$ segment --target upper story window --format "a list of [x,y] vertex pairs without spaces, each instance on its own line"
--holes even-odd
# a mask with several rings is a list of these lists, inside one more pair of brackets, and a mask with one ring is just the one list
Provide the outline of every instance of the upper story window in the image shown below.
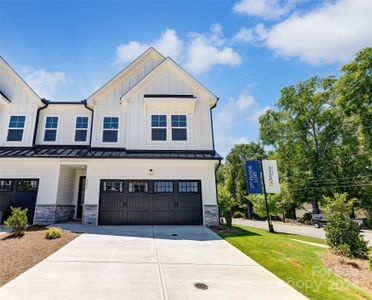
[[103,122],[103,134],[102,141],[105,142],[117,142],[118,140],[118,134],[119,122],[119,118],[117,117],[104,117]]
[[84,142],[87,140],[88,124],[88,117],[77,117],[76,120],[75,140],[77,142]]
[[56,140],[58,124],[58,117],[52,116],[48,116],[46,117],[45,128],[44,137],[44,141],[49,142],[57,141]]
[[8,133],[7,137],[7,141],[22,141],[24,128],[25,124],[25,116],[12,116],[10,117]]
[[172,140],[175,141],[186,141],[187,139],[187,120],[186,115],[173,115],[171,116],[172,136]]
[[167,138],[167,116],[165,115],[152,115],[151,118],[151,139],[154,141],[165,141]]

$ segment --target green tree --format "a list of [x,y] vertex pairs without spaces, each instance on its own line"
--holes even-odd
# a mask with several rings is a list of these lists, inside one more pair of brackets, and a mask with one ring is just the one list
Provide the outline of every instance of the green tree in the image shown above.
[[[253,210],[258,216],[262,218],[266,218],[267,217],[265,200],[264,195],[260,194],[256,194],[258,195],[248,195],[247,197],[250,202],[253,203]],[[271,216],[278,216],[281,211],[280,202],[280,194],[275,194],[277,195],[268,195],[268,209]]]
[[372,48],[368,47],[357,53],[356,58],[349,63],[345,65],[341,69],[344,73],[339,79],[336,86],[336,90],[338,94],[337,101],[342,111],[345,115],[354,118],[349,120],[357,123],[360,127],[360,133],[362,134],[366,149],[372,149]]
[[247,193],[247,182],[245,164],[246,160],[256,160],[260,158],[266,158],[266,154],[264,150],[262,145],[253,142],[248,144],[239,144],[234,146],[226,157],[226,163],[223,171],[224,173],[223,178],[230,178],[231,180],[230,184],[228,184],[228,189],[232,196],[236,200],[240,207],[244,207],[248,206],[248,211],[251,212],[252,204],[246,199]]
[[332,77],[323,78],[313,77],[306,81],[286,87],[281,90],[281,97],[278,102],[276,111],[272,110],[267,111],[260,119],[260,135],[263,143],[274,147],[284,179],[292,193],[301,202],[312,200],[314,212],[319,213],[319,202],[322,198],[321,190],[316,187],[316,182],[324,178],[328,178],[330,171],[329,165],[331,149],[337,143],[339,121],[332,105],[336,96],[333,92],[336,79]]
[[220,183],[219,185],[218,183],[218,196],[219,206],[221,214],[224,218],[228,227],[231,228],[232,224],[232,220],[233,208],[237,206],[237,202],[236,201],[233,197],[229,190],[230,189],[229,185],[231,185],[231,180],[227,179],[224,184]]

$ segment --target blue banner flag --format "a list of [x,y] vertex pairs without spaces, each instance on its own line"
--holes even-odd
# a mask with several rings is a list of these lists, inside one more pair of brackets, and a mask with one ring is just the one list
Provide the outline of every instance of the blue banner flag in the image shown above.
[[247,160],[246,163],[246,171],[247,179],[248,193],[251,194],[261,194],[262,192],[261,174],[260,169],[260,161],[258,160]]

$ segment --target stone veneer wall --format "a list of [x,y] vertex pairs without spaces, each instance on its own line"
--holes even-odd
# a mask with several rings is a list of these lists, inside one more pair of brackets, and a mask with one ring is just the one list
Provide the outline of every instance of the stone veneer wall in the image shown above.
[[84,205],[83,208],[82,220],[82,224],[86,224],[95,225],[97,224],[98,210],[98,206],[96,205]]
[[204,225],[207,226],[218,226],[219,224],[219,210],[218,205],[204,205]]
[[56,222],[65,221],[71,220],[74,216],[75,206],[71,205],[37,205],[35,208],[34,221],[33,223],[37,225],[48,225],[52,224]]

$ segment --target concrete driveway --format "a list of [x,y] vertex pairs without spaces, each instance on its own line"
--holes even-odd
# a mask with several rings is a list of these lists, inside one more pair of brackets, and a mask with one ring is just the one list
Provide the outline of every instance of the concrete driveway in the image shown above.
[[[139,299],[143,300],[158,299],[245,299],[295,299],[307,299],[288,285],[205,227],[197,226],[127,226],[75,227],[78,225],[63,225],[72,229],[82,229],[87,232],[76,239],[34,267],[4,286],[0,290],[0,299],[120,299]],[[206,284],[209,289],[199,289],[194,286],[198,283]]]

